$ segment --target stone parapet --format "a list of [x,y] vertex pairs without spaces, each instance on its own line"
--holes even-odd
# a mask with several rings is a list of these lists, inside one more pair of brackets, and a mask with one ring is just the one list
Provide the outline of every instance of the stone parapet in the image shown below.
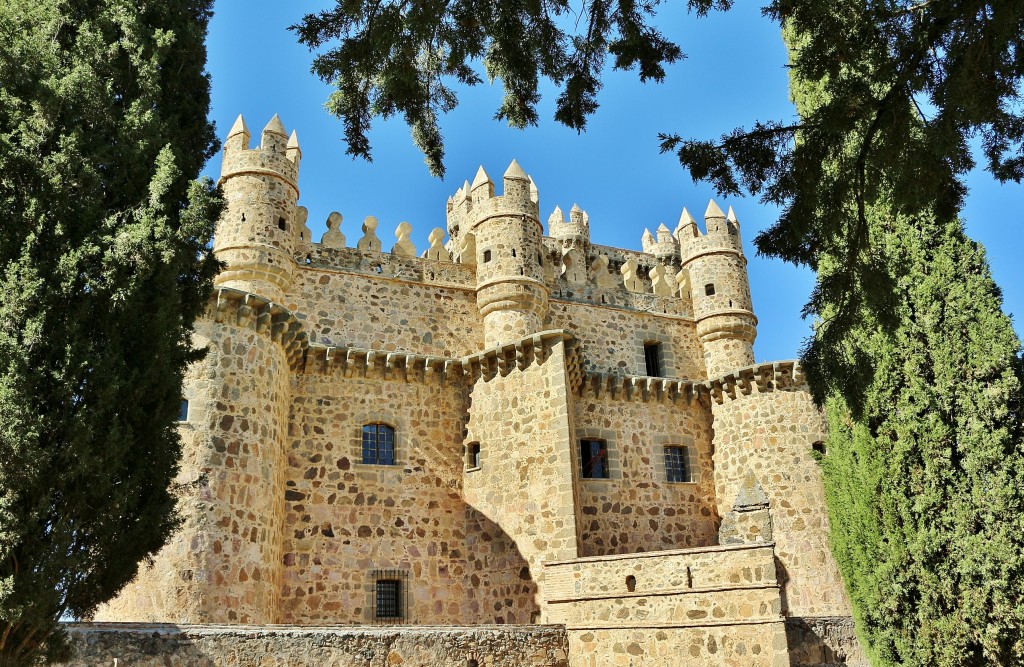
[[216,323],[229,323],[233,325],[252,328],[258,333],[266,334],[273,341],[281,344],[292,370],[299,368],[304,358],[304,353],[309,344],[308,337],[300,322],[290,310],[265,298],[258,295],[227,287],[220,287],[215,289],[211,300],[208,314]]
[[631,664],[652,667],[667,667],[681,664],[714,666],[740,664],[758,667],[790,667],[773,544],[760,544],[604,556],[545,563],[545,603],[548,620],[565,625],[569,633],[572,665],[604,665]]
[[465,667],[471,663],[491,667],[567,667],[568,646],[565,629],[557,626],[389,627],[314,627],[280,626],[128,624],[68,624],[68,629],[75,657],[60,667],[89,667],[120,664],[135,667],[211,667],[223,665],[259,665],[263,667],[362,667],[377,665],[420,667]]

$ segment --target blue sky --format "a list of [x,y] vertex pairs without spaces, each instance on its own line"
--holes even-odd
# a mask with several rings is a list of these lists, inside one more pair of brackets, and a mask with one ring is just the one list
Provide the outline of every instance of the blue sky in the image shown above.
[[[557,90],[545,88],[540,125],[520,132],[492,119],[502,96],[498,83],[459,90],[461,106],[442,120],[448,176],[442,181],[430,176],[401,119],[378,121],[371,135],[373,163],[346,157],[340,121],[328,115],[322,106],[332,89],[308,72],[313,57],[287,29],[305,14],[334,5],[324,0],[305,2],[219,0],[210,28],[208,69],[212,77],[212,115],[222,139],[238,114],[243,114],[255,139],[272,114],[279,113],[289,132],[296,128],[303,152],[300,176],[301,204],[309,209],[308,225],[317,241],[332,210],[345,216],[341,229],[352,247],[361,235],[360,222],[369,214],[379,218],[378,234],[386,248],[393,244],[393,230],[402,221],[410,222],[418,251],[425,250],[430,229],[445,226],[445,200],[482,165],[496,181],[515,157],[538,185],[543,221],[557,204],[565,211],[576,202],[589,213],[593,243],[637,249],[645,227],[654,231],[662,221],[673,230],[684,205],[698,218],[714,193],[706,183],[694,184],[672,155],[658,154],[658,131],[708,139],[755,120],[790,119],[794,112],[788,99],[784,50],[777,26],[762,18],[756,3],[737,3],[732,11],[699,19],[686,14],[682,1],[661,6],[660,28],[689,56],[671,67],[664,84],[640,84],[635,73],[608,71],[599,100],[601,107],[580,136],[552,120]],[[799,315],[814,282],[810,271],[756,255],[752,239],[776,219],[778,211],[748,197],[716,200],[724,208],[733,205],[740,220],[759,332],[754,351],[758,362],[794,358],[811,325]],[[969,234],[986,246],[996,281],[1003,288],[1006,312],[1024,314],[1024,265],[1018,257],[1024,245],[1024,185],[1000,185],[980,170],[969,177],[970,194],[963,214]],[[206,167],[215,179],[220,168],[219,156]]]

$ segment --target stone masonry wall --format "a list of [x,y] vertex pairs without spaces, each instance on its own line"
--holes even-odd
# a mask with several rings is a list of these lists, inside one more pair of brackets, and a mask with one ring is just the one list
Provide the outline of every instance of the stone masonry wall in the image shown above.
[[371,665],[418,667],[465,667],[474,662],[482,667],[567,667],[568,647],[564,628],[537,626],[356,628],[273,628],[254,626],[188,626],[128,624],[72,625],[67,628],[76,654],[72,660],[60,667],[94,667],[98,665],[123,665],[133,667],[250,667],[364,667]]
[[580,340],[586,369],[630,375],[646,375],[643,353],[644,342],[661,342],[664,376],[692,379],[705,379],[705,373],[702,347],[697,337],[693,321],[688,318],[659,316],[636,311],[583,304],[551,299],[550,312],[546,327],[569,330]]
[[[710,425],[706,409],[700,403],[643,401],[638,396],[628,399],[605,394],[598,398],[591,396],[575,398],[574,403],[577,438],[599,438],[607,441],[610,465],[609,479],[580,479],[580,500],[581,556],[592,556],[705,546],[717,543],[717,530]],[[671,483],[666,480],[663,457],[665,445],[686,445],[695,464],[694,483]]]
[[546,359],[539,359],[524,369],[513,369],[507,374],[477,380],[471,391],[467,443],[479,442],[481,454],[479,470],[466,471],[464,486],[465,500],[512,536],[530,568],[523,573],[543,588],[541,561],[576,557],[578,540],[574,495],[574,462],[569,444],[574,441],[566,372],[565,342],[558,342],[551,349]]
[[[401,622],[428,624],[526,623],[536,609],[535,588],[529,577],[520,577],[526,566],[514,543],[500,528],[463,501],[461,491],[464,462],[462,444],[465,386],[462,381],[429,384],[379,377],[344,377],[341,371],[309,373],[296,380],[291,426],[287,487],[281,499],[287,509],[284,552],[283,622],[301,624],[334,623],[373,623],[371,604],[375,569],[395,569],[408,573],[408,616]],[[393,425],[396,435],[396,465],[369,465],[361,463],[361,426],[374,421]]]
[[632,665],[636,667],[695,667],[733,665],[760,667],[790,667],[773,551],[770,543],[755,546],[723,547],[580,559],[546,564],[546,594],[550,620],[566,624],[570,645],[570,664],[576,667]]
[[[299,270],[287,305],[297,313],[312,341],[325,344],[458,357],[479,351],[483,346],[482,320],[477,310],[474,291],[455,287],[409,282],[390,276],[377,276],[370,267],[367,274],[319,269]],[[369,258],[388,259],[386,254],[361,252]],[[410,260],[421,264],[444,265],[424,260]],[[395,273],[390,266],[387,273]]]
[[827,544],[828,522],[819,467],[812,454],[812,443],[823,439],[825,426],[823,418],[804,386],[780,386],[777,380],[770,389],[751,383],[749,395],[737,391],[735,399],[725,395],[722,403],[713,404],[715,439],[716,492],[720,514],[728,511],[734,502],[739,485],[748,470],[753,471],[769,499],[784,591],[785,611],[791,616],[849,616],[850,609],[837,568]]
[[190,418],[182,425],[183,457],[179,479],[183,489],[180,505],[185,524],[149,566],[143,565],[136,581],[96,614],[102,620],[163,621],[201,623],[277,623],[280,586],[283,476],[282,454],[284,447],[290,390],[288,365],[282,347],[265,332],[257,332],[253,314],[216,324],[211,317],[197,321],[195,345],[209,347],[207,356],[189,369],[185,384]]

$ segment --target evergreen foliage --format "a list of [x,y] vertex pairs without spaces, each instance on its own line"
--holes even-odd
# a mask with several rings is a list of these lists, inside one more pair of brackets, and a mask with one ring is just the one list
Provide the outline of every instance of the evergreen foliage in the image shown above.
[[213,128],[206,118],[209,102],[204,43],[210,0],[131,2],[119,0],[6,0],[0,7],[0,337],[0,664],[30,665],[59,657],[65,644],[57,621],[65,616],[86,617],[134,577],[139,562],[160,548],[176,525],[171,486],[181,448],[175,427],[185,366],[200,354],[191,347],[190,327],[205,307],[218,265],[207,246],[222,202],[210,181],[193,181],[216,147]]
[[881,248],[895,287],[895,325],[880,322],[866,309],[844,339],[840,353],[873,369],[866,390],[847,401],[835,394],[827,402],[829,433],[823,465],[832,546],[852,602],[860,636],[874,667],[970,667],[1019,665],[1024,651],[1024,437],[1020,346],[1008,318],[1000,312],[1001,297],[989,274],[982,249],[965,237],[958,221],[944,223],[934,216],[909,225],[898,217],[877,214],[869,214],[871,245]]

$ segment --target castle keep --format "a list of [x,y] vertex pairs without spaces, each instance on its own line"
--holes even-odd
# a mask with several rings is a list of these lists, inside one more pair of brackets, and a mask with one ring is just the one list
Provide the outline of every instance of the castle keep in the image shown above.
[[[300,145],[275,115],[254,148],[241,116],[225,141],[221,182],[227,202],[213,248],[224,263],[207,316],[198,323],[194,342],[209,351],[187,374],[180,430],[185,451],[181,474],[183,524],[178,535],[124,593],[98,613],[100,620],[223,625],[351,626],[352,646],[339,644],[316,665],[434,665],[703,666],[782,667],[790,665],[853,664],[858,651],[840,578],[827,546],[827,518],[815,450],[825,426],[795,361],[754,364],[756,326],[737,216],[710,203],[700,222],[684,209],[677,228],[643,233],[642,253],[592,244],[588,215],[576,206],[541,218],[538,188],[514,160],[497,184],[482,169],[446,202],[447,229],[433,229],[428,248],[416,249],[404,221],[391,242],[371,216],[357,229],[334,212],[319,243],[311,239],[299,197]],[[423,643],[440,642],[428,656]]]

